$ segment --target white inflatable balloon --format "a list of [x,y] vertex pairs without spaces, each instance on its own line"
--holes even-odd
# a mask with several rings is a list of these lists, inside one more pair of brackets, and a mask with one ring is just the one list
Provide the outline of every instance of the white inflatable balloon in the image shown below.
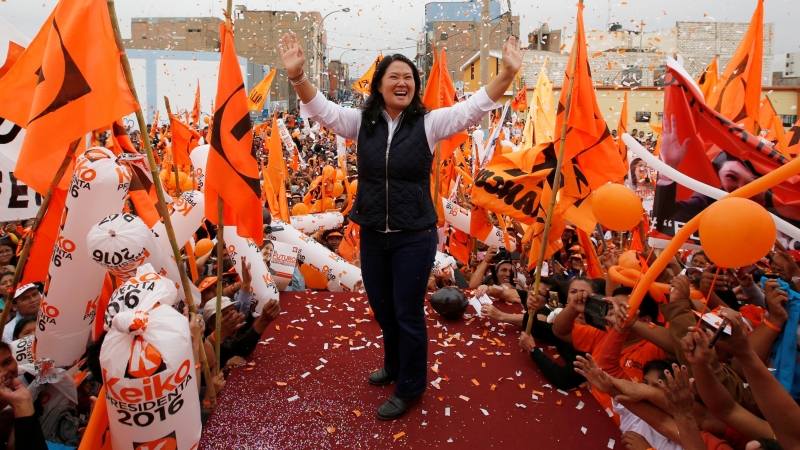
[[86,237],[93,225],[111,213],[120,211],[129,187],[131,176],[128,166],[118,164],[114,153],[104,148],[90,148],[77,158],[75,168],[50,265],[36,330],[36,359],[51,359],[56,366],[73,366],[85,351],[95,317],[95,311],[106,273],[105,268],[93,263],[86,245]]
[[208,156],[210,149],[210,145],[206,144],[197,147],[191,152],[190,157],[194,171],[194,176],[197,182],[197,190],[204,191],[204,181],[206,170]]
[[[470,235],[470,225],[471,211],[461,207],[442,197],[445,220],[458,230]],[[489,246],[505,246],[502,231],[498,228],[493,226],[492,231],[486,236],[472,236]]]
[[[201,225],[204,218],[204,196],[202,192],[195,190],[183,192],[172,204],[172,209],[170,216],[177,243],[181,249],[189,240]],[[172,255],[172,248],[169,242],[165,226],[163,222],[159,221],[154,225],[153,230],[162,248],[168,255]]]
[[[274,220],[272,224],[273,230],[267,238],[271,240],[290,244],[298,248],[298,259],[304,263],[311,266],[325,274],[329,282],[329,289],[333,291],[355,291],[357,283],[362,281],[361,270],[332,252],[312,238],[300,232],[292,226],[279,220]],[[282,230],[275,231],[275,226],[284,228]]]
[[322,230],[329,230],[339,228],[343,225],[344,219],[341,213],[337,212],[328,212],[324,213],[310,214],[299,216],[290,216],[290,224],[299,231],[307,235],[309,235]]
[[270,300],[279,300],[278,288],[261,255],[258,245],[251,239],[242,237],[237,234],[235,226],[225,226],[224,233],[224,242],[227,248],[228,254],[234,264],[235,269],[238,274],[242,274],[242,257],[246,257],[246,262],[251,266],[250,271],[252,279],[251,286],[253,289],[253,304],[256,308],[256,312],[260,313],[263,306]]
[[100,353],[100,360],[105,388],[112,447],[118,449],[168,448],[179,450],[196,449],[201,434],[200,405],[190,331],[186,318],[172,307],[177,301],[175,285],[172,281],[161,276],[148,263],[138,269],[136,276],[125,283],[113,294],[104,318],[104,325],[108,331]]

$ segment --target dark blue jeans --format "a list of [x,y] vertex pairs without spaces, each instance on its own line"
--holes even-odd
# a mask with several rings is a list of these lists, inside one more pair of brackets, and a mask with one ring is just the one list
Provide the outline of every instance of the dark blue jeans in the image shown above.
[[424,302],[428,279],[433,265],[438,237],[435,225],[429,229],[417,232],[403,232],[383,233],[369,229],[361,229],[361,257],[363,281],[371,307],[383,332],[385,358],[384,367],[388,373],[397,377],[395,395],[402,397],[414,397],[425,393],[427,382],[427,330],[424,312]]

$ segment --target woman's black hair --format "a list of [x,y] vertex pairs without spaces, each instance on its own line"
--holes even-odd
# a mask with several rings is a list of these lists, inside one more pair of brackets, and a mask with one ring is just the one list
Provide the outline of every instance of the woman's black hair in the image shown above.
[[22,331],[25,326],[29,323],[35,323],[37,316],[30,316],[28,317],[24,317],[18,320],[14,328],[13,333],[13,340],[17,340],[19,335]]
[[574,282],[578,281],[582,281],[588,284],[592,287],[593,292],[594,294],[594,288],[595,286],[592,280],[586,277],[582,276],[575,276],[569,281],[568,288],[569,289]]
[[674,376],[674,372],[672,366],[672,361],[660,359],[655,360],[651,360],[645,363],[641,372],[646,375],[648,373],[654,370],[658,372],[658,378],[666,382],[666,377],[664,373],[665,370],[670,372],[670,374]]
[[783,448],[777,440],[761,438],[756,440],[759,442],[762,450],[782,450]]
[[370,84],[370,93],[364,104],[362,111],[362,127],[364,127],[368,135],[372,134],[375,126],[382,117],[382,112],[385,106],[385,102],[382,95],[378,90],[382,79],[391,63],[395,61],[401,61],[409,65],[412,71],[414,80],[414,92],[409,105],[404,112],[404,121],[413,122],[427,113],[427,109],[422,102],[421,91],[421,79],[418,70],[412,61],[402,54],[393,54],[383,58],[377,66]]

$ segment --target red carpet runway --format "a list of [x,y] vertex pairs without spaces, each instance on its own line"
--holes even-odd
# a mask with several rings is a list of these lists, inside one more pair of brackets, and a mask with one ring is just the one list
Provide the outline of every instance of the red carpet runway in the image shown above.
[[[586,389],[572,390],[565,395],[546,386],[547,382],[527,355],[519,351],[517,326],[502,327],[484,320],[446,322],[429,307],[429,382],[440,381],[430,386],[422,401],[400,420],[386,423],[375,418],[375,410],[393,393],[393,386],[371,387],[366,379],[370,372],[382,366],[381,330],[368,311],[366,295],[343,293],[311,294],[288,292],[281,294],[282,314],[266,331],[259,346],[247,360],[255,365],[233,369],[219,403],[203,431],[200,449],[382,449],[387,448],[506,449],[622,449],[619,430]],[[515,309],[500,306],[511,313]]]

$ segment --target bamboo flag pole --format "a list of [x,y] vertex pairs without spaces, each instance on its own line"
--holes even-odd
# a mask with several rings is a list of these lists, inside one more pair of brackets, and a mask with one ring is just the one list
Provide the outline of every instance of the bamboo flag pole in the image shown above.
[[[172,139],[171,144],[172,164],[173,172],[175,179],[175,184],[177,196],[180,196],[181,194],[179,179],[179,172],[177,164],[175,162],[175,150],[172,146],[174,143],[174,139]],[[164,97],[165,105],[167,110],[171,125],[172,116],[170,104],[169,100],[166,95]],[[174,133],[174,129],[170,131]]]
[[20,281],[32,247],[34,237],[49,206],[53,193],[56,189],[70,164],[81,141],[81,137],[71,143],[65,156],[51,183],[50,188],[44,198],[31,227],[31,231],[25,236],[25,240],[15,270],[11,285],[9,288],[4,307],[0,316],[0,323],[5,327],[14,295]]
[[[561,170],[563,162],[565,150],[565,139],[567,132],[567,127],[573,91],[577,58],[577,50],[578,40],[576,39],[571,52],[569,62],[569,71],[572,75],[569,80],[564,116],[562,123],[561,135],[553,185],[542,237],[542,243],[538,257],[534,288],[534,292],[538,293],[541,280],[541,273],[545,255],[552,218],[558,190],[560,186],[562,173]],[[530,335],[535,312],[529,311],[529,319],[528,319],[525,332]],[[579,4],[583,4],[583,0],[579,0]]]
[[[187,301],[187,305],[190,312],[197,313],[197,309],[194,303],[189,286],[190,281],[182,265],[182,258],[168,211],[161,182],[159,176],[150,140],[144,137],[143,141],[157,196],[160,210],[163,214],[163,219],[167,234],[180,275],[182,284]],[[134,98],[139,103],[128,58],[123,45],[114,0],[107,0],[111,24],[115,35],[115,39],[120,56],[120,60],[128,86]],[[200,345],[200,352],[201,362],[206,383],[206,387],[212,399],[212,404],[216,403],[216,394],[213,383],[213,378],[210,373],[204,347]],[[140,130],[146,130],[146,124],[141,106],[136,112],[136,116]]]

